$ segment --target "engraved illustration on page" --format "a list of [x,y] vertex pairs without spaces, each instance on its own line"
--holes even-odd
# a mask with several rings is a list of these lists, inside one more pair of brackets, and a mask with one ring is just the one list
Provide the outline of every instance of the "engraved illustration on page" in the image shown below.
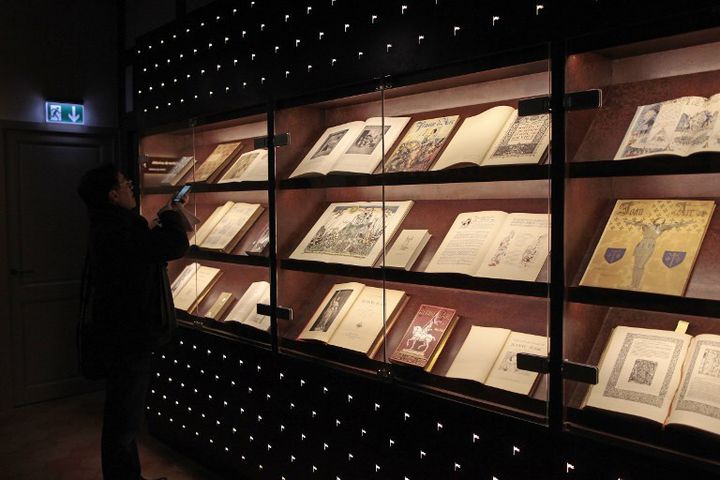
[[304,249],[304,253],[323,254],[364,258],[368,256],[377,242],[381,240],[383,225],[383,211],[386,221],[398,211],[398,206],[368,206],[364,207],[354,206],[337,206],[333,211],[332,216],[329,221],[318,230]]
[[[683,344],[682,339],[661,337],[645,334],[628,333],[625,337],[620,351],[602,396],[620,399],[656,407],[662,406],[668,393],[671,380],[679,362]],[[657,378],[657,366],[661,360],[668,363],[664,376]],[[623,371],[628,365],[632,362],[631,372],[627,377],[623,376]]]
[[319,332],[317,331],[327,332],[330,327],[334,322],[353,291],[350,289],[343,289],[335,292],[332,297],[310,329],[310,331]]
[[709,340],[698,340],[685,376],[678,395],[678,399],[675,410],[692,412],[720,420],[720,342]]
[[313,155],[311,158],[312,159],[323,156],[326,156],[330,154],[348,131],[348,128],[340,131],[330,134],[323,143]]
[[384,134],[390,129],[389,125],[382,127],[379,125],[371,125],[365,127],[345,153],[350,154],[370,155],[381,141]]

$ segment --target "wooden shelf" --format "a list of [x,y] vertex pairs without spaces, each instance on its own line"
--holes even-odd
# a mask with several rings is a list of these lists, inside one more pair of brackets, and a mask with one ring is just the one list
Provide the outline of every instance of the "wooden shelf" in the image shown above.
[[593,287],[580,286],[568,288],[567,300],[571,302],[634,309],[638,309],[670,313],[720,318],[720,301],[707,299],[683,297],[661,294]]
[[541,180],[549,178],[549,165],[500,165],[498,166],[476,167],[465,167],[438,171],[418,172],[404,172],[369,175],[365,174],[351,175],[330,175],[314,177],[305,177],[281,180],[280,189],[332,188],[354,186],[387,186],[433,184],[506,181]]
[[673,175],[686,174],[720,173],[720,154],[708,152],[696,154],[686,158],[665,156],[657,157],[647,157],[629,160],[606,160],[569,163],[568,168],[569,178],[583,178],[631,176]]
[[[247,191],[267,191],[269,188],[269,182],[265,181],[248,181],[246,182],[234,182],[218,184],[199,182],[188,182],[192,187],[192,193],[226,192]],[[180,187],[180,185],[176,186],[168,186],[146,187],[141,190],[142,195],[165,194],[175,194]]]
[[431,273],[357,266],[310,261],[287,259],[281,262],[281,268],[292,270],[376,280],[385,280],[391,282],[441,287],[472,291],[492,292],[537,297],[548,297],[548,283],[474,277],[452,273]]
[[236,340],[240,340],[244,342],[266,346],[271,343],[270,333],[263,331],[235,322],[220,322],[203,317],[191,314],[185,311],[176,309],[176,317],[180,323],[190,328],[198,329],[204,332],[216,334]]
[[269,267],[269,258],[262,256],[240,255],[230,254],[219,252],[203,250],[195,246],[191,246],[185,257],[198,260],[205,260],[244,265],[265,267]]

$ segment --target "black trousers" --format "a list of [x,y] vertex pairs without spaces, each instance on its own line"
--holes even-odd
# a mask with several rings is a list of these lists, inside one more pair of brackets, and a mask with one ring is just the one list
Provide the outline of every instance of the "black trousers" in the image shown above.
[[121,355],[109,365],[104,408],[101,449],[102,453],[102,468],[104,480],[140,480],[141,472],[136,440],[144,415],[146,395],[150,378],[150,353]]

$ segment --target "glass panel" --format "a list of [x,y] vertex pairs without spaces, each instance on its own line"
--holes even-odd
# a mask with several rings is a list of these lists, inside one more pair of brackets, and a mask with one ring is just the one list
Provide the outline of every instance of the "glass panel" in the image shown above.
[[[517,116],[518,102],[531,97],[548,97],[550,90],[548,53],[527,52],[527,63],[443,78],[442,71],[420,83],[397,85],[385,93],[385,115],[410,117],[406,131],[386,155],[384,183],[386,207],[399,200],[414,202],[397,233],[387,245],[386,288],[405,291],[409,299],[388,332],[385,344],[393,376],[432,392],[540,422],[544,422],[547,414],[547,381],[541,374],[517,369],[516,353],[523,352],[547,357],[549,320],[547,291],[550,237],[548,144],[550,131],[550,115]],[[422,235],[430,236],[424,245]]]
[[[713,212],[720,193],[719,173],[720,127],[720,60],[716,54],[720,41],[720,28],[569,55],[567,63],[567,91],[602,89],[603,105],[598,109],[568,112],[566,130],[568,169],[566,196],[565,248],[567,297],[565,324],[565,357],[579,363],[598,367],[602,352],[608,352],[600,371],[601,384],[593,389],[593,396],[586,406],[587,385],[566,381],[566,420],[569,428],[599,431],[707,458],[716,456],[720,426],[720,391],[709,370],[698,367],[698,382],[678,386],[680,368],[688,368],[694,351],[709,361],[717,352],[710,344],[687,353],[670,349],[672,342],[685,348],[685,340],[720,333],[717,320],[720,303],[720,277],[717,266],[719,222]],[[689,429],[673,426],[663,429],[673,397],[684,388],[696,397],[693,404],[680,402],[680,411],[695,424]],[[667,353],[678,354],[674,364],[678,375],[667,377]],[[687,337],[673,334],[680,320],[688,320]],[[702,442],[681,440],[687,437],[703,436]],[[660,387],[667,402],[659,401]],[[672,336],[675,340],[665,341],[660,336]],[[711,449],[698,448],[711,443]]]
[[256,315],[257,303],[269,304],[268,215],[267,149],[255,149],[255,139],[267,136],[267,123],[265,114],[149,136],[141,140],[142,192],[141,212],[151,222],[158,209],[166,205],[172,196],[186,184],[192,187],[188,202],[184,207],[189,222],[194,224],[189,234],[191,248],[184,258],[170,263],[168,270],[179,321],[184,325],[229,333],[246,340],[270,346],[270,317]]
[[[393,79],[395,85],[373,92],[277,111],[276,133],[291,133],[292,145],[276,149],[278,188],[278,303],[293,309],[293,321],[280,320],[280,348],[282,353],[307,355],[347,368],[392,376],[431,392],[544,422],[547,410],[546,378],[516,369],[516,344],[523,343],[531,353],[547,356],[549,251],[549,116],[515,118],[519,99],[550,95],[548,52],[529,51],[527,63],[481,71],[471,65],[463,75],[452,77],[440,70],[414,80]],[[316,160],[328,137],[351,121],[358,123],[358,133],[341,150],[367,151],[382,137],[374,131],[385,131],[385,156],[361,173],[328,160]],[[372,289],[384,287],[384,315],[372,307]],[[368,129],[369,117],[384,117],[382,128]],[[348,211],[345,202],[364,202],[363,207]],[[367,204],[382,201],[383,216]]]
[[285,354],[313,356],[352,370],[373,373],[383,366],[384,358],[382,343],[384,296],[382,272],[383,232],[383,199],[379,176],[375,174],[382,157],[384,137],[387,144],[400,133],[401,125],[395,125],[383,133],[381,94],[370,87],[372,91],[354,92],[343,98],[332,98],[313,104],[281,109],[276,114],[275,130],[278,134],[290,133],[290,145],[276,147],[278,276],[278,304],[293,311],[293,320],[279,319],[280,351]]

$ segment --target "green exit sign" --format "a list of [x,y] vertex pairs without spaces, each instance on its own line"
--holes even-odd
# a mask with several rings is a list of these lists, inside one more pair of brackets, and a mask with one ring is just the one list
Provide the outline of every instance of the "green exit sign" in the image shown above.
[[46,101],[46,122],[51,123],[73,124],[82,125],[84,124],[84,106],[80,104],[75,104],[65,103]]

